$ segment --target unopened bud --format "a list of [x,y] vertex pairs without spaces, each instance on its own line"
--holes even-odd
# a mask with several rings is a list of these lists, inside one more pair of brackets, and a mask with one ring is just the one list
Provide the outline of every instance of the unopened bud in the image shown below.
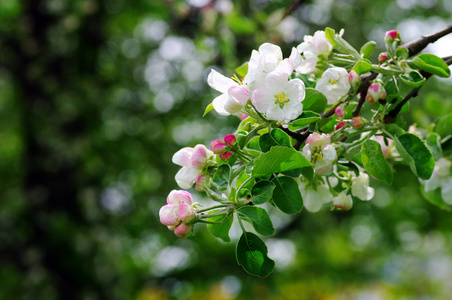
[[361,79],[357,72],[353,70],[349,72],[348,79],[351,86],[355,88],[360,84],[361,80]]
[[389,57],[387,52],[382,52],[384,53],[380,53],[379,57],[378,60],[379,58],[379,63],[381,64],[386,61],[387,61]]
[[226,161],[233,155],[232,152],[228,152],[224,154],[219,154],[220,158],[224,161]]
[[385,42],[391,44],[399,38],[399,32],[396,30],[389,30],[391,31],[387,31],[385,35]]
[[364,125],[364,121],[362,117],[360,116],[358,116],[353,119],[353,126],[354,128],[358,128]]
[[335,114],[338,119],[342,119],[344,117],[345,113],[344,109],[340,106],[339,106],[335,108]]
[[210,146],[212,150],[215,154],[224,154],[227,150],[227,146],[225,142],[225,141],[219,139],[212,141],[210,144]]
[[233,134],[229,134],[225,136],[224,141],[225,142],[232,148],[233,146],[236,142],[236,138]]
[[188,225],[184,223],[181,223],[181,224],[177,226],[174,228],[174,232],[178,237],[183,238],[187,236],[191,231],[193,227],[193,225]]
[[369,87],[367,92],[366,99],[372,104],[381,99],[384,100],[385,100],[387,95],[385,90],[381,83],[377,82],[373,82]]
[[337,131],[338,130],[346,125],[346,123],[342,121],[340,122],[337,124],[336,124],[334,129]]

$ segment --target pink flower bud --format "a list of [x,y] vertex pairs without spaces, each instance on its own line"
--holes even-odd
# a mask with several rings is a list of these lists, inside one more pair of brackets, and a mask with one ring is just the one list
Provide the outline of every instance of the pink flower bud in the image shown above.
[[225,136],[224,141],[225,142],[230,146],[228,147],[233,147],[233,146],[236,142],[236,138],[233,134],[229,134]]
[[325,144],[331,144],[330,137],[328,134],[321,134],[321,135],[315,132],[311,134],[310,134],[306,140],[306,144],[311,146],[312,147],[321,146]]
[[379,58],[379,63],[381,64],[387,60],[388,60],[389,57],[387,52],[382,52],[384,53],[380,53],[379,57],[378,60]]
[[224,161],[226,161],[233,155],[232,152],[228,152],[224,154],[219,154],[220,158]]
[[335,125],[335,129],[336,131],[345,126],[346,124],[346,123],[342,121],[340,122],[339,123]]
[[364,122],[362,117],[360,116],[358,116],[354,118],[353,121],[353,126],[354,128],[358,128],[364,125]]
[[367,92],[366,99],[372,104],[381,99],[383,100],[387,98],[386,97],[387,95],[385,90],[381,83],[377,82],[373,82],[369,87]]
[[179,224],[180,223],[179,214],[179,205],[177,204],[169,204],[162,206],[159,212],[160,221],[163,225],[170,226],[174,226]]
[[342,119],[345,115],[345,111],[344,110],[341,106],[339,106],[335,108],[335,114],[338,119]]
[[335,197],[333,199],[333,203],[334,207],[344,210],[346,210],[346,211],[351,209],[353,205],[352,197],[350,195],[346,195],[342,193]]
[[188,223],[194,219],[195,218],[195,214],[194,210],[193,205],[183,202],[180,204],[179,215],[179,219],[184,223]]
[[360,76],[353,70],[349,73],[348,78],[349,82],[352,87],[356,87],[357,86],[360,84],[361,80]]
[[188,204],[192,204],[192,197],[190,193],[186,191],[182,190],[172,190],[168,196],[167,199],[167,203],[170,204],[175,204],[179,205],[181,202],[185,202]]
[[391,31],[387,31],[385,35],[385,42],[390,44],[394,42],[395,40],[399,38],[399,32],[396,30],[389,30]]
[[215,154],[222,154],[226,152],[227,150],[227,146],[225,142],[222,140],[218,139],[213,141],[210,143],[210,146],[212,150]]
[[183,238],[187,236],[191,231],[193,227],[193,225],[188,225],[184,223],[181,223],[181,224],[177,226],[174,228],[174,232],[178,237]]

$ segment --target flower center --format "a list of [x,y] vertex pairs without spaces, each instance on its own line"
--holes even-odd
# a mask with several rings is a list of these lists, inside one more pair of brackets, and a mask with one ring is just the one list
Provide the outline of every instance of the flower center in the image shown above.
[[323,159],[323,154],[321,148],[322,147],[315,147],[313,152],[314,152],[311,157],[311,161],[314,163],[318,161],[321,162]]
[[330,78],[329,82],[331,85],[335,85],[338,81],[339,80],[331,80]]
[[274,95],[275,99],[275,103],[277,106],[278,104],[281,109],[283,108],[285,103],[289,102],[290,100],[285,94],[283,91],[282,92],[276,95]]

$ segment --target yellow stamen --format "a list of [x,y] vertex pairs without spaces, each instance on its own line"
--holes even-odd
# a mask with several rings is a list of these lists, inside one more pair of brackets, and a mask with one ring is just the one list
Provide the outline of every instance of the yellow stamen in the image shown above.
[[284,94],[286,93],[282,92],[274,96],[276,100],[275,103],[277,106],[278,104],[281,109],[283,108],[285,103],[289,102],[291,100]]

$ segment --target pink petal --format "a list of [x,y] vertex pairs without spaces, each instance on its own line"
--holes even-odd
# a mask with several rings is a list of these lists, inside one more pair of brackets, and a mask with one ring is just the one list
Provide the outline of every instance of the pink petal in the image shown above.
[[191,165],[191,157],[194,150],[194,149],[190,147],[186,147],[181,149],[174,154],[172,158],[172,162],[178,165],[185,167],[190,167]]

